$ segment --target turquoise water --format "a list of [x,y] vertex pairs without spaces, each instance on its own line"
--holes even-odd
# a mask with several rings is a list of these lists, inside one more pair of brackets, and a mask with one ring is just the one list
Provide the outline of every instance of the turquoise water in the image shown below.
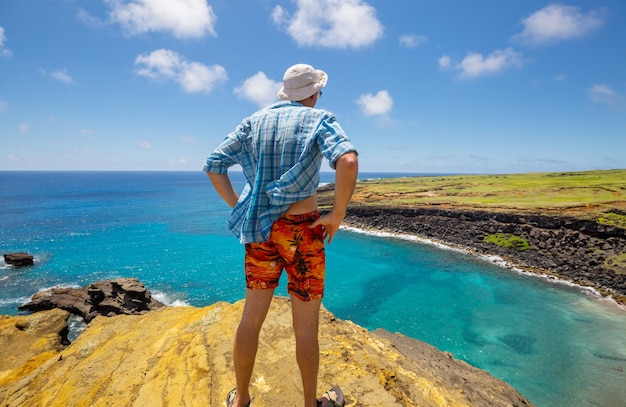
[[[351,320],[369,329],[383,328],[425,341],[508,382],[537,406],[624,406],[626,398],[626,366],[626,311],[583,290],[515,272],[464,254],[411,241],[341,230],[328,249],[328,278],[325,306],[339,318]],[[27,251],[35,256],[36,266],[18,270],[5,266],[0,269],[0,314],[16,314],[18,306],[39,290],[54,286],[81,286],[97,280],[119,277],[138,277],[159,299],[170,304],[208,305],[216,301],[236,301],[243,298],[242,248],[224,227],[229,208],[218,199],[204,173],[132,173],[0,172],[0,252]],[[285,296],[284,282],[276,293]],[[382,174],[361,174],[364,179]]]

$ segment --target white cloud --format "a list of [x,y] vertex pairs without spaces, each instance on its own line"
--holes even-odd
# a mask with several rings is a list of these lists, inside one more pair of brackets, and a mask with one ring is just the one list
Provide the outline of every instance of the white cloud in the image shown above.
[[186,144],[195,144],[196,142],[195,138],[194,138],[190,136],[183,136],[182,138],[181,136],[181,141]]
[[604,10],[602,9],[591,11],[585,14],[581,12],[579,8],[574,6],[570,6],[553,3],[545,7],[522,20],[524,28],[522,32],[516,35],[511,39],[530,45],[545,45],[552,44],[565,40],[583,37],[588,34],[593,30],[604,24]]
[[366,116],[378,116],[387,115],[391,111],[393,104],[393,99],[387,91],[383,90],[375,94],[362,94],[356,102],[361,108],[362,113]]
[[4,57],[8,57],[11,55],[11,51],[6,48],[5,47],[4,43],[6,40],[3,27],[0,27],[0,56]]
[[177,158],[172,159],[168,159],[167,162],[170,165],[184,165],[188,164],[188,161],[186,157],[182,156]]
[[95,17],[91,16],[88,12],[81,8],[79,8],[78,13],[78,19],[84,23],[89,26],[96,27],[102,27],[106,25],[106,22],[103,21]]
[[139,140],[137,144],[140,148],[145,149],[151,149],[152,147],[152,143],[148,141],[142,140],[140,142]]
[[438,65],[440,69],[445,70],[449,69],[451,67],[452,61],[451,63],[451,58],[448,56],[443,56],[438,59]]
[[608,86],[603,84],[595,84],[588,89],[589,95],[593,102],[600,103],[619,108],[621,107],[623,108],[626,104],[623,96]]
[[18,129],[21,133],[25,134],[29,132],[31,128],[31,125],[28,123],[22,122],[24,123],[19,123],[17,127],[18,127]]
[[200,38],[207,34],[214,36],[216,35],[214,27],[217,19],[212,9],[205,0],[178,0],[174,1],[152,0],[105,0],[111,7],[110,17],[112,21],[119,23],[126,31],[132,35],[156,31],[169,32],[179,38]]
[[456,69],[461,71],[459,75],[462,78],[471,78],[495,74],[510,67],[515,66],[520,67],[523,63],[522,54],[510,48],[502,50],[496,50],[486,57],[479,53],[469,52],[461,62],[457,65]]
[[277,82],[270,79],[261,71],[260,71],[244,81],[244,83],[239,87],[235,88],[234,93],[244,99],[254,102],[260,107],[267,106],[277,101],[277,93],[283,82]]
[[1,113],[7,110],[9,106],[10,105],[6,102],[0,99],[0,113]]
[[50,73],[50,77],[56,80],[66,83],[72,83],[73,81],[72,77],[67,73],[67,69],[61,69],[63,70],[52,71],[54,72]]
[[52,72],[48,72],[44,69],[40,69],[41,74],[45,76],[49,77],[55,80],[68,84],[73,82],[73,78],[67,73],[67,69],[63,69],[54,71]]
[[281,6],[276,6],[273,11],[272,16],[273,21],[279,28],[283,29],[301,46],[337,48],[357,48],[369,45],[382,36],[383,26],[376,16],[376,9],[362,0],[295,0],[296,10],[292,15]]
[[554,81],[558,83],[564,82],[566,79],[566,75],[564,74],[558,74],[554,77]]
[[90,147],[88,146],[76,146],[71,149],[71,152],[74,154],[82,154],[80,155],[86,154],[90,154],[92,151]]
[[408,34],[400,35],[398,39],[400,44],[408,48],[414,48],[420,46],[424,44],[428,41],[429,37],[424,35]]
[[137,75],[144,76],[156,80],[172,80],[180,84],[184,91],[188,93],[209,92],[218,84],[227,80],[227,74],[225,68],[219,65],[207,66],[201,63],[188,61],[175,52],[170,50],[160,49],[148,54],[138,55],[135,61],[135,65],[140,67],[136,71]]

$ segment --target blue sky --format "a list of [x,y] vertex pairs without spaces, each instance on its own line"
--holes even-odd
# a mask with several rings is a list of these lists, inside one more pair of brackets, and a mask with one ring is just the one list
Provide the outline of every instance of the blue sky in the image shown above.
[[597,0],[553,2],[530,0],[376,0],[0,0],[0,170],[200,170],[205,157],[245,116],[274,101],[286,67],[305,62],[327,72],[330,80],[317,106],[333,112],[359,150],[361,171],[463,173],[507,173],[626,168],[626,3],[622,0]]

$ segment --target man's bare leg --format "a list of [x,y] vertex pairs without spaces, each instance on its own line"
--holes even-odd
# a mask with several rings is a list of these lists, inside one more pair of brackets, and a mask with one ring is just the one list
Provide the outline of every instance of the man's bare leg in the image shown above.
[[316,397],[319,366],[319,343],[318,339],[319,315],[321,300],[312,300],[307,302],[303,301],[292,295],[291,297],[293,325],[296,341],[296,356],[302,379],[304,396],[304,407],[317,407]]
[[234,342],[233,353],[237,387],[237,395],[234,407],[243,407],[250,400],[249,387],[258,347],[259,334],[268,311],[273,297],[274,289],[265,289],[255,290],[247,289],[244,308],[240,323],[237,330]]

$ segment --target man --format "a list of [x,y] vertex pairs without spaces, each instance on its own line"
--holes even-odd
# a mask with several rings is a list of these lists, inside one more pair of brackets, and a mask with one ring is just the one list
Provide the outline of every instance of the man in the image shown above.
[[[283,86],[278,93],[281,102],[260,110],[242,121],[208,158],[204,167],[216,190],[233,210],[227,226],[245,245],[246,292],[244,310],[235,338],[233,347],[236,387],[227,397],[227,406],[243,407],[250,405],[249,387],[258,346],[259,334],[283,269],[287,272],[296,344],[296,358],[301,373],[305,407],[344,405],[343,396],[338,388],[328,390],[320,400],[316,399],[319,354],[318,331],[320,306],[324,291],[325,265],[324,241],[330,243],[343,220],[355,186],[358,170],[357,152],[332,113],[314,108],[327,82],[327,73],[305,64],[297,64],[287,69],[283,78]],[[334,203],[330,212],[320,217],[316,197],[322,158],[328,159],[331,167],[336,170]],[[234,189],[226,170],[234,164],[242,165],[247,184],[239,197]]]

